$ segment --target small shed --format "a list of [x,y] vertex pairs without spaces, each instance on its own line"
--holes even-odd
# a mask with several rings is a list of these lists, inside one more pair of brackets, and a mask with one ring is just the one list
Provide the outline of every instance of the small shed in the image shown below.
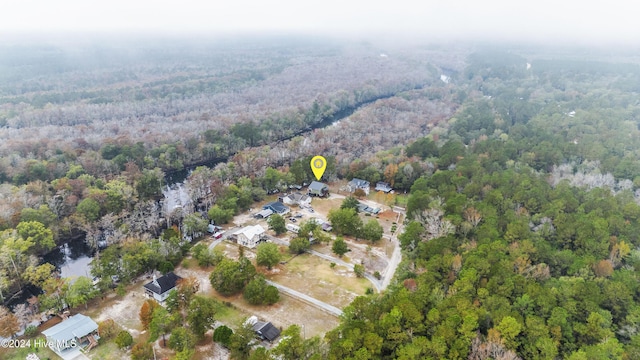
[[267,218],[273,214],[273,211],[269,209],[263,209],[254,215],[254,217],[258,219],[262,219]]

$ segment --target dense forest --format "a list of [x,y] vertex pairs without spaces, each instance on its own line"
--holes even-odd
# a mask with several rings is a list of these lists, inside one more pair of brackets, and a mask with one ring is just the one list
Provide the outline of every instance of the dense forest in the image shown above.
[[[84,238],[93,249],[105,248],[91,270],[104,291],[113,275],[126,282],[151,269],[170,270],[187,251],[179,243],[203,231],[209,221],[225,222],[271,192],[314,179],[307,165],[310,154],[325,153],[330,160],[326,179],[349,176],[355,168],[375,177],[374,167],[348,166],[354,160],[373,157],[378,151],[428,134],[434,124],[451,116],[457,105],[453,88],[439,80],[440,66],[461,67],[464,51],[446,53],[430,48],[415,51],[399,48],[387,55],[374,45],[330,41],[270,38],[198,43],[110,41],[100,45],[3,46],[0,74],[3,80],[0,95],[0,226],[2,242],[0,261],[0,297],[4,302],[30,284],[45,290],[40,299],[41,310],[63,307],[69,285],[47,276],[52,270],[40,257],[70,238]],[[172,185],[166,175],[189,169],[190,174],[184,185],[186,195],[177,199],[163,197],[162,191]],[[424,171],[408,161],[400,179],[406,188]],[[365,116],[371,125],[386,129],[381,135],[358,125]],[[197,165],[220,163],[214,168]],[[112,262],[119,258],[125,260],[114,266]]]
[[[70,288],[47,275],[53,270],[38,258],[68,237],[83,236],[96,248],[102,240],[109,246],[91,271],[105,280],[115,275],[127,282],[148,269],[171,269],[186,252],[179,236],[201,233],[210,219],[222,224],[271,192],[314,179],[307,166],[311,155],[322,154],[328,158],[327,180],[359,178],[390,183],[399,192],[407,192],[405,230],[400,236],[404,258],[390,290],[357,298],[344,312],[339,326],[322,338],[305,339],[295,325],[284,332],[288,339],[271,350],[243,348],[231,354],[238,359],[635,359],[640,357],[640,225],[640,64],[591,54],[585,61],[558,49],[505,49],[424,47],[391,51],[366,44],[312,43],[290,40],[279,42],[238,42],[160,47],[151,44],[130,51],[116,45],[68,49],[51,46],[30,49],[12,46],[0,60],[0,249],[0,294],[4,298],[30,283],[45,289],[40,306],[57,309]],[[214,167],[199,166],[189,173],[185,186],[191,206],[168,208],[161,198],[166,173],[212,161],[222,161]],[[318,125],[343,113],[351,115],[327,127]]]
[[633,63],[616,66],[604,62],[528,60],[509,53],[473,53],[468,66],[456,79],[469,95],[459,112],[449,122],[449,132],[438,139],[432,135],[409,145],[403,152],[433,164],[436,169],[414,181],[407,207],[409,222],[400,238],[405,252],[404,268],[397,275],[397,287],[385,295],[358,298],[347,310],[339,328],[328,334],[329,358],[467,359],[633,359],[640,356],[638,330],[638,217],[640,209],[637,187],[640,174],[638,166],[638,99],[627,79],[637,79],[639,67]]

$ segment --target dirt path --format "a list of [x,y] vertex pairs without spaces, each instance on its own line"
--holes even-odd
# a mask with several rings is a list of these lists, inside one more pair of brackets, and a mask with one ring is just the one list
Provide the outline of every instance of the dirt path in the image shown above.
[[[322,258],[343,266],[347,267],[353,271],[354,266],[352,263],[348,263],[338,258],[332,257],[332,256],[321,253],[314,250],[307,250],[307,252],[311,254]],[[378,292],[380,292],[382,288],[381,284],[375,277],[370,274],[365,272],[364,277],[370,281],[374,285]]]
[[340,316],[342,315],[342,310],[302,293],[295,290],[274,282],[267,280],[266,282],[270,285],[275,286],[280,291],[300,300],[311,304],[319,308],[328,312],[333,315]]
[[405,214],[402,212],[398,212],[397,225],[398,226],[395,232],[389,240],[394,246],[394,249],[388,265],[382,273],[382,284],[381,289],[384,290],[389,286],[392,279],[402,258],[400,244],[399,240],[397,238],[396,234],[402,233],[403,229],[403,222],[400,221]]

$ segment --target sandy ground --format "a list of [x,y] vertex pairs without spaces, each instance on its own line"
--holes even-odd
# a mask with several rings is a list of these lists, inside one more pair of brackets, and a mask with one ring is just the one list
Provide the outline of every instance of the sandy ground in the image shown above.
[[357,278],[352,270],[339,265],[332,268],[329,261],[320,258],[309,254],[305,254],[296,257],[289,262],[286,267],[266,273],[267,278],[277,283],[291,288],[321,301],[339,308],[343,308],[352,302],[355,297],[365,294],[366,289],[372,285],[365,279]]

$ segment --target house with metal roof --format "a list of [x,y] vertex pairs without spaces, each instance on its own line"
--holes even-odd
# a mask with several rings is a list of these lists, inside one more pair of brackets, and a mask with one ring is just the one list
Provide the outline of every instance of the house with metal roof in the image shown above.
[[263,209],[255,214],[254,217],[254,218],[258,219],[262,219],[267,218],[273,214],[274,213],[272,210],[268,209]]
[[86,348],[88,350],[97,345],[99,337],[98,332],[98,324],[90,318],[82,314],[77,314],[68,318],[41,333],[46,337],[46,343],[50,348],[54,352],[64,359],[72,357],[75,353],[79,353],[79,348]]
[[309,185],[308,190],[308,194],[309,196],[313,196],[324,197],[329,195],[329,189],[327,185],[323,183],[316,181],[314,181]]
[[145,293],[160,303],[164,302],[169,295],[170,291],[174,289],[177,285],[177,282],[183,278],[177,275],[172,272],[170,272],[156,279],[155,273],[152,281],[144,285]]
[[257,244],[263,240],[265,236],[265,230],[262,226],[258,225],[254,225],[250,226],[247,226],[236,231],[233,234],[238,244],[246,247],[253,248],[257,246]]

